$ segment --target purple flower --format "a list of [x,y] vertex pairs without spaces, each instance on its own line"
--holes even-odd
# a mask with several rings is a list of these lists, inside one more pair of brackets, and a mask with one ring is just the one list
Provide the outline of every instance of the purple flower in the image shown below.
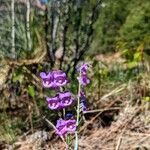
[[67,120],[73,118],[74,115],[71,113],[67,113],[65,116],[66,121]]
[[57,119],[56,130],[56,134],[60,136],[64,136],[66,134],[70,134],[75,132],[76,130],[76,120],[72,119],[67,120],[59,119],[58,121]]
[[74,133],[75,132],[77,127],[76,124],[76,120],[74,119],[70,119],[66,121],[67,133]]
[[88,75],[80,75],[82,76],[78,77],[78,79],[81,85],[85,86],[90,83],[90,81],[87,76]]
[[66,73],[60,70],[56,70],[58,71],[53,71],[53,74],[52,72],[54,79],[54,85],[57,85],[55,86],[60,87],[66,85],[68,82],[67,78]]
[[[89,64],[85,63],[83,63],[79,68],[78,66],[77,71],[80,72],[80,76],[76,79],[78,79],[80,84],[84,86],[90,83],[90,81],[87,76],[87,71],[89,67]],[[82,94],[81,92],[80,94]]]
[[79,94],[80,97],[85,97],[85,92],[83,88],[80,92],[80,96]]
[[56,88],[66,85],[68,82],[67,78],[66,73],[60,70],[56,71],[49,72],[47,75],[45,72],[41,72],[40,74],[40,78],[41,76],[43,86],[47,88]]
[[54,81],[52,73],[50,71],[47,75],[45,72],[41,72],[40,74],[40,78],[41,76],[43,86],[47,88],[54,87],[54,86],[53,79]]
[[71,105],[73,103],[73,99],[71,93],[68,91],[66,91],[62,93],[59,93],[60,104],[62,107],[66,107]]
[[56,95],[56,96],[51,98],[47,97],[46,99],[48,103],[48,107],[53,110],[58,109],[59,109],[60,105],[59,97]]
[[56,129],[56,134],[58,134],[60,136],[64,136],[67,132],[67,130],[66,121],[62,119],[58,119],[60,120],[57,120]]
[[51,98],[47,97],[46,99],[48,103],[48,107],[53,110],[57,109],[61,109],[71,105],[73,103],[73,99],[70,92],[69,91],[65,91],[65,92],[60,93],[56,95],[56,96]]
[[86,74],[89,67],[89,64],[85,63],[84,63],[82,64],[80,65],[82,66],[77,67],[77,71],[80,72],[81,72],[82,75],[85,75]]
[[83,95],[83,97],[80,97],[80,107],[83,113],[88,110],[87,105],[86,99]]

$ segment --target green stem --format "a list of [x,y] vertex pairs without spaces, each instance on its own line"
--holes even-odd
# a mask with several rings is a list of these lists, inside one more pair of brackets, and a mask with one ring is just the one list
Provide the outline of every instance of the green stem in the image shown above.
[[63,112],[63,116],[65,120],[65,116],[66,112],[64,107]]
[[81,88],[81,84],[79,82],[78,93],[77,106],[77,128],[79,124],[79,120],[80,116],[79,117],[80,113],[80,94]]
[[70,135],[68,135],[67,138],[67,143],[69,147],[70,145]]
[[[65,120],[66,111],[64,107],[63,110],[62,115]],[[65,140],[68,145],[68,135],[65,135]],[[60,88],[60,92],[63,92],[63,88],[61,86]],[[70,148],[68,147],[70,146],[66,147],[66,149]]]
[[[80,99],[81,85],[79,81],[78,91],[77,104],[77,120],[76,125],[78,129],[79,124],[80,114]],[[78,142],[79,144],[78,137],[78,133],[76,130],[75,135],[75,145],[74,150],[78,150]],[[81,74],[81,70],[79,76],[80,79]]]
[[75,135],[75,145],[74,150],[78,150],[78,132],[76,130]]

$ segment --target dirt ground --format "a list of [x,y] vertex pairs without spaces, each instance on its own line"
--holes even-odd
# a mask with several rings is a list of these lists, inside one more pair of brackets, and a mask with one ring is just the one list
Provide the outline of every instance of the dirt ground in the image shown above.
[[[111,96],[103,100],[103,106],[105,103],[106,107],[98,110],[89,111],[84,117],[88,118],[81,127],[79,131],[80,135],[79,142],[79,149],[82,150],[94,150],[92,149],[99,150],[150,150],[150,132],[149,115],[150,117],[149,111],[147,111],[136,103],[133,107],[128,101],[128,96],[122,100],[115,97],[113,102]],[[63,142],[54,134],[54,131],[49,132],[43,131],[37,131],[32,134],[28,134],[18,137],[18,141],[11,145],[6,145],[5,149],[30,150],[65,150],[65,146]],[[126,96],[125,92],[123,96]],[[73,149],[73,145],[70,149]],[[120,106],[116,106],[119,104]],[[120,105],[119,102],[122,104]]]

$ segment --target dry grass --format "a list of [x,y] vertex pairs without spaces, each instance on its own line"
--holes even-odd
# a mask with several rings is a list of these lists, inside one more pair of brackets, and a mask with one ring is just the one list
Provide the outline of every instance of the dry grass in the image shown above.
[[[122,97],[125,97],[120,101],[123,103],[118,105],[118,98],[119,100],[118,94],[113,98],[118,97],[117,100],[112,100],[112,97],[108,98],[102,103],[106,103],[106,107],[102,109],[99,112],[95,111],[89,113],[93,113],[92,117],[89,118],[80,129],[81,136],[79,142],[80,150],[94,150],[92,149],[99,150],[127,150],[132,149],[130,150],[143,149],[150,149],[150,128],[149,123],[144,118],[146,117],[141,104],[139,104],[138,99],[140,99],[140,95],[137,95],[138,91],[137,87],[134,83],[130,84],[130,88],[128,86],[124,89]],[[14,143],[14,146],[19,150],[32,149],[38,149],[43,150],[41,149],[56,150],[61,150],[65,149],[64,144],[58,139],[55,137],[54,139],[54,132],[49,133],[44,131],[44,134],[38,134],[41,136],[37,136],[37,132],[33,134],[22,137],[24,138],[19,138],[18,142]],[[110,125],[101,126],[103,122],[102,115],[109,112],[114,113],[114,118]],[[117,104],[119,108],[117,116],[113,109]],[[137,100],[136,104],[131,105],[132,101],[135,97]],[[135,89],[129,92],[130,89]],[[107,104],[109,100],[109,105]]]

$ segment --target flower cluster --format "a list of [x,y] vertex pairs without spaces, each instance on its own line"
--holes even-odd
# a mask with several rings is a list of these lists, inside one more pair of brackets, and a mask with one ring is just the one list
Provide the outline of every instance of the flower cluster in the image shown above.
[[[49,109],[54,110],[58,110],[65,109],[70,106],[75,102],[75,100],[72,96],[71,92],[67,90],[66,91],[64,86],[68,83],[68,81],[66,73],[61,70],[57,70],[46,73],[47,72],[41,72],[40,75],[42,82],[43,87],[48,88],[55,89],[56,91],[56,92],[55,96],[45,98],[48,104]],[[60,136],[66,136],[64,135],[75,133],[77,126],[78,126],[79,116],[80,110],[79,112],[79,105],[83,113],[86,111],[87,111],[87,105],[86,98],[85,94],[84,89],[85,86],[90,83],[90,81],[87,75],[87,70],[88,72],[89,65],[85,63],[86,64],[82,64],[79,68],[78,66],[77,70],[79,74],[79,77],[77,78],[81,87],[79,91],[80,91],[78,96],[79,100],[77,113],[77,122],[74,118],[72,114],[66,114],[66,116],[65,117],[64,112],[62,116],[64,115],[64,119],[61,118],[57,120],[56,127],[56,134]],[[80,102],[80,106],[79,104]]]
[[58,136],[63,136],[67,134],[71,134],[75,132],[76,130],[76,120],[74,119],[62,120],[64,119],[59,119],[58,121],[57,119],[56,130],[56,134],[60,135]]
[[[48,88],[57,89],[57,91],[56,95],[52,97],[48,97],[46,98],[48,105],[48,107],[52,110],[58,110],[66,108],[73,104],[74,100],[72,96],[71,92],[67,91],[61,91],[62,87],[66,85],[68,82],[67,76],[66,73],[60,70],[56,70],[48,73],[42,72],[40,74],[40,78],[41,76],[42,83],[45,88]],[[61,135],[59,136],[64,136],[65,134],[74,133],[76,129],[76,120],[72,119],[68,118],[70,119],[65,118],[65,120],[61,119],[58,120],[56,126],[56,134]]]
[[[45,88],[50,88],[57,89],[55,88],[59,89],[67,84],[68,82],[66,73],[60,70],[56,70],[58,71],[53,71],[48,73],[42,72],[40,74],[41,80],[42,78],[42,83]],[[72,97],[72,94],[68,91],[65,91],[57,93],[54,97],[47,97],[46,99],[48,103],[48,107],[53,110],[66,108],[66,107],[70,106],[73,102],[74,101]]]
[[79,68],[78,66],[77,70],[80,74],[80,77],[79,75],[78,79],[81,85],[85,86],[90,83],[90,81],[87,75],[87,71],[89,67],[90,66],[86,63],[84,64],[82,64]]
[[85,63],[84,63],[79,67],[78,66],[77,70],[79,73],[79,77],[78,78],[79,82],[81,85],[81,89],[79,97],[80,97],[80,106],[81,110],[83,113],[88,110],[87,108],[87,104],[85,95],[84,88],[86,85],[90,83],[90,81],[87,75],[87,72],[89,68],[89,64]]
[[66,74],[62,71],[60,70],[56,70],[58,71],[53,71],[48,73],[42,72],[40,74],[41,80],[42,78],[42,83],[45,88],[58,88],[63,86],[67,84],[68,82]]
[[71,93],[68,91],[64,91],[66,92],[61,92],[56,95],[55,97],[50,97],[52,98],[47,97],[46,99],[48,103],[48,107],[53,110],[57,109],[61,109],[65,108],[69,106],[73,103],[74,99],[72,97]]

